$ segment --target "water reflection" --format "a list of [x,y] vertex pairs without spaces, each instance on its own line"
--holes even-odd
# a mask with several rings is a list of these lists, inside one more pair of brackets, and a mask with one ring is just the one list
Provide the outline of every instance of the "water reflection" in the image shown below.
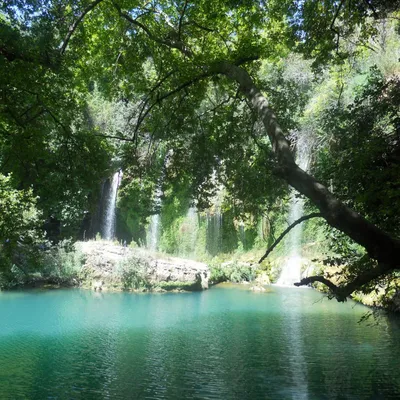
[[[300,296],[296,296],[292,293],[288,292],[287,294],[280,296],[282,313],[283,327],[282,332],[285,339],[286,348],[284,352],[291,378],[288,387],[283,387],[281,392],[282,398],[301,399],[308,399],[308,385],[307,368],[304,355],[303,344],[304,333],[302,328],[305,316],[300,312],[304,306],[304,297]],[[294,288],[294,291],[303,290]]]
[[386,318],[376,327],[358,323],[366,308],[321,299],[321,295],[311,290],[294,290],[274,287],[272,293],[256,294],[246,290],[214,288],[203,293],[158,295],[106,294],[100,296],[84,291],[63,291],[39,293],[12,293],[0,296],[0,398],[19,398],[170,399],[380,399],[400,398],[399,362],[400,358],[400,330],[397,322]]

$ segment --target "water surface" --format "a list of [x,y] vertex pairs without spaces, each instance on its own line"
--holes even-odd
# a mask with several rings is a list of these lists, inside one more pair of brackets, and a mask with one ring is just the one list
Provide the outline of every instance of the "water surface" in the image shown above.
[[270,293],[253,293],[241,287],[221,286],[200,293],[166,294],[97,293],[81,290],[0,292],[0,399],[396,399],[400,398],[400,327],[398,321],[384,317],[375,325],[357,322],[369,309],[351,302],[339,304],[312,290],[272,287]]

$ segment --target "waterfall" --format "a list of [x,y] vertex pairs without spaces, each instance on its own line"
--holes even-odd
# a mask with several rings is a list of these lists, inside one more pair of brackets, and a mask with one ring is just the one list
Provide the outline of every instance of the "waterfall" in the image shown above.
[[190,258],[195,258],[196,248],[198,236],[198,231],[199,227],[198,224],[198,220],[197,209],[193,206],[188,209],[185,222],[186,226],[186,254],[184,254]]
[[150,221],[148,235],[148,248],[153,251],[157,251],[158,247],[158,243],[160,228],[160,216],[159,214],[155,214],[151,216]]
[[207,246],[207,251],[211,256],[215,256],[219,254],[222,250],[223,238],[222,236],[223,232],[223,216],[220,211],[216,211],[213,213],[207,213],[207,241],[206,248]]
[[[279,278],[276,285],[287,286],[292,286],[295,282],[299,282],[301,278],[301,255],[299,251],[301,244],[303,228],[301,223],[290,231],[287,238],[286,247],[289,258],[283,267]],[[300,134],[297,136],[296,151],[296,162],[301,169],[307,171],[309,167],[313,142],[309,135],[305,134]],[[303,215],[304,207],[304,198],[298,197],[298,193],[293,189],[291,193],[288,221],[289,226]]]
[[122,178],[122,171],[119,171],[114,174],[108,190],[105,207],[104,216],[104,220],[102,228],[102,237],[107,240],[112,240],[115,236],[116,207],[117,192],[121,176]]
[[159,242],[161,224],[160,223],[160,216],[159,211],[161,207],[162,203],[161,198],[162,194],[161,184],[162,186],[163,175],[159,180],[155,189],[153,201],[156,211],[157,209],[157,214],[151,215],[147,233],[147,248],[153,251],[157,251]]

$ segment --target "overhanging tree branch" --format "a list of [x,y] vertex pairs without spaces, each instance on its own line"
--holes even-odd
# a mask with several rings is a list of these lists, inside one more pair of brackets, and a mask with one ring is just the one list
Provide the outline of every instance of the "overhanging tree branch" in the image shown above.
[[[203,73],[196,76],[190,80],[185,82],[178,86],[174,89],[160,96],[145,110],[146,105],[148,104],[149,98],[146,99],[140,112],[139,116],[133,135],[133,141],[136,137],[139,129],[144,120],[149,114],[154,107],[159,104],[164,100],[174,95],[184,89],[191,86],[196,83],[202,80],[216,75],[220,73],[218,69],[213,66]],[[233,65],[238,66],[245,64],[245,63],[259,59],[259,56],[249,56],[236,60]],[[166,79],[162,79],[158,85],[157,83],[157,87],[160,87],[165,80]],[[168,73],[165,78],[170,76]],[[153,89],[150,93],[154,91]],[[172,75],[172,71],[170,74]]]
[[216,74],[213,72],[206,72],[208,73],[201,74],[188,81],[185,82],[174,89],[157,98],[144,112],[141,112],[134,133],[135,138],[140,127],[144,120],[153,108],[164,100],[170,97],[184,89],[200,81],[201,80]]
[[79,24],[90,11],[103,0],[95,0],[87,6],[79,16],[69,28],[67,33],[60,47],[60,53],[62,56],[65,52],[69,42],[72,36],[77,28]]
[[[289,143],[282,130],[273,111],[270,109],[267,101],[245,70],[239,67],[242,63],[256,59],[252,57],[235,62],[222,62],[203,67],[203,73],[185,82],[174,89],[157,98],[145,111],[138,122],[137,130],[144,119],[154,107],[165,99],[190,86],[202,79],[217,74],[222,74],[239,84],[240,91],[247,97],[253,110],[257,112],[264,126],[281,169],[283,178],[292,186],[311,200],[320,211],[321,215],[332,226],[343,232],[358,243],[365,247],[370,257],[379,261],[379,268],[366,271],[346,286],[347,291],[355,290],[362,285],[369,282],[376,277],[398,267],[398,257],[400,253],[400,241],[391,237],[383,231],[366,220],[357,213],[335,198],[326,187],[300,168],[295,162]],[[122,11],[119,6],[114,3],[121,17],[143,30],[150,39],[162,45],[177,49],[183,54],[189,57],[194,56],[182,40],[174,40],[170,38],[162,38],[155,36],[146,25],[134,19],[128,14]],[[336,289],[336,297],[341,300],[345,293],[344,288]],[[317,277],[321,281],[326,283],[331,290],[335,289],[334,284],[322,277]],[[339,6],[336,15],[339,13]]]
[[339,50],[339,46],[340,34],[339,30],[334,27],[335,26],[335,22],[343,5],[345,2],[345,0],[341,0],[338,6],[337,7],[334,17],[330,25],[330,30],[334,32],[337,37],[336,44],[336,52],[340,51]]
[[215,31],[215,29],[209,28],[196,22],[192,20],[182,25],[193,25],[199,28],[200,29],[210,33],[214,33]]
[[148,27],[136,19],[133,19],[130,15],[125,12],[123,12],[120,6],[114,2],[112,3],[116,9],[121,17],[122,17],[132,24],[142,29],[147,35],[150,39],[160,44],[179,50],[180,52],[188,57],[192,57],[193,55],[192,51],[179,39],[178,40],[168,39],[163,39],[158,37],[154,35]]
[[[279,165],[282,177],[293,187],[312,201],[319,210],[323,218],[332,226],[344,233],[367,250],[368,256],[378,261],[378,267],[364,271],[345,287],[335,294],[338,299],[383,275],[399,268],[400,264],[400,240],[392,237],[381,229],[368,221],[356,212],[341,202],[323,185],[296,164],[288,141],[285,137],[274,113],[270,108],[267,100],[244,69],[227,62],[223,62],[215,66],[215,70],[238,83],[241,91],[248,99],[252,107],[258,114],[263,124],[270,141]],[[302,280],[299,284],[306,284],[310,282]]]
[[178,30],[178,40],[180,41],[181,39],[182,23],[186,9],[188,4],[188,0],[186,0],[180,16]]
[[339,302],[343,302],[355,291],[359,290],[364,285],[387,274],[397,268],[383,263],[378,263],[378,265],[363,272],[347,284],[341,285],[335,285],[334,283],[322,276],[314,276],[308,277],[301,279],[301,281],[294,284],[296,286],[301,286],[310,284],[316,282],[320,282],[326,285],[330,290],[332,296],[336,298]]
[[318,218],[322,217],[322,213],[311,213],[300,218],[295,221],[285,229],[282,233],[276,240],[268,249],[264,255],[263,255],[259,261],[259,263],[263,262],[268,256],[283,239],[292,229],[301,223],[307,220],[314,218]]
[[[322,276],[309,276],[311,277],[303,278],[300,282],[294,283],[295,286],[299,286],[306,285],[317,282],[320,282],[324,284],[331,290],[332,294],[336,296],[338,291],[341,288],[339,287],[329,280]],[[345,300],[340,300],[343,301]]]

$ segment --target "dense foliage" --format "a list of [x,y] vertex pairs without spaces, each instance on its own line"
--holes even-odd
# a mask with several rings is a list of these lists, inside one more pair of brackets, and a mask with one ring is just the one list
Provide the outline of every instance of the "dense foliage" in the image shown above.
[[[343,252],[353,246],[347,235],[367,249],[357,248],[354,265],[342,283],[352,282],[365,271],[374,272],[375,278],[358,284],[357,289],[398,268],[383,248],[397,249],[399,192],[399,142],[398,13],[399,3],[395,1],[242,1],[155,1],[105,0],[47,1],[16,0],[3,2],[0,9],[0,171],[4,187],[0,199],[7,209],[0,221],[0,240],[14,245],[31,231],[31,219],[16,210],[37,210],[33,236],[59,240],[64,237],[78,237],[82,222],[95,212],[102,182],[119,167],[125,171],[119,197],[119,230],[122,236],[146,244],[145,228],[151,216],[161,212],[162,227],[161,248],[170,252],[180,246],[184,219],[192,205],[205,212],[196,232],[208,253],[214,256],[213,241],[204,230],[205,219],[222,213],[225,235],[221,239],[222,251],[247,250],[273,240],[273,232],[283,230],[288,194],[287,181],[310,199],[310,211],[318,207],[329,224],[345,233]],[[331,211],[334,198],[324,189],[316,196],[314,178],[302,175],[295,167],[291,153],[296,151],[296,140],[307,135],[315,144],[311,171],[341,202]],[[350,206],[393,237],[391,238],[359,217],[352,223],[352,212],[343,205]],[[374,235],[382,240],[378,250],[372,244]],[[358,223],[366,227],[365,238],[357,231]],[[330,246],[335,246],[339,234],[333,231]],[[378,265],[390,265],[379,272],[371,271]]]

